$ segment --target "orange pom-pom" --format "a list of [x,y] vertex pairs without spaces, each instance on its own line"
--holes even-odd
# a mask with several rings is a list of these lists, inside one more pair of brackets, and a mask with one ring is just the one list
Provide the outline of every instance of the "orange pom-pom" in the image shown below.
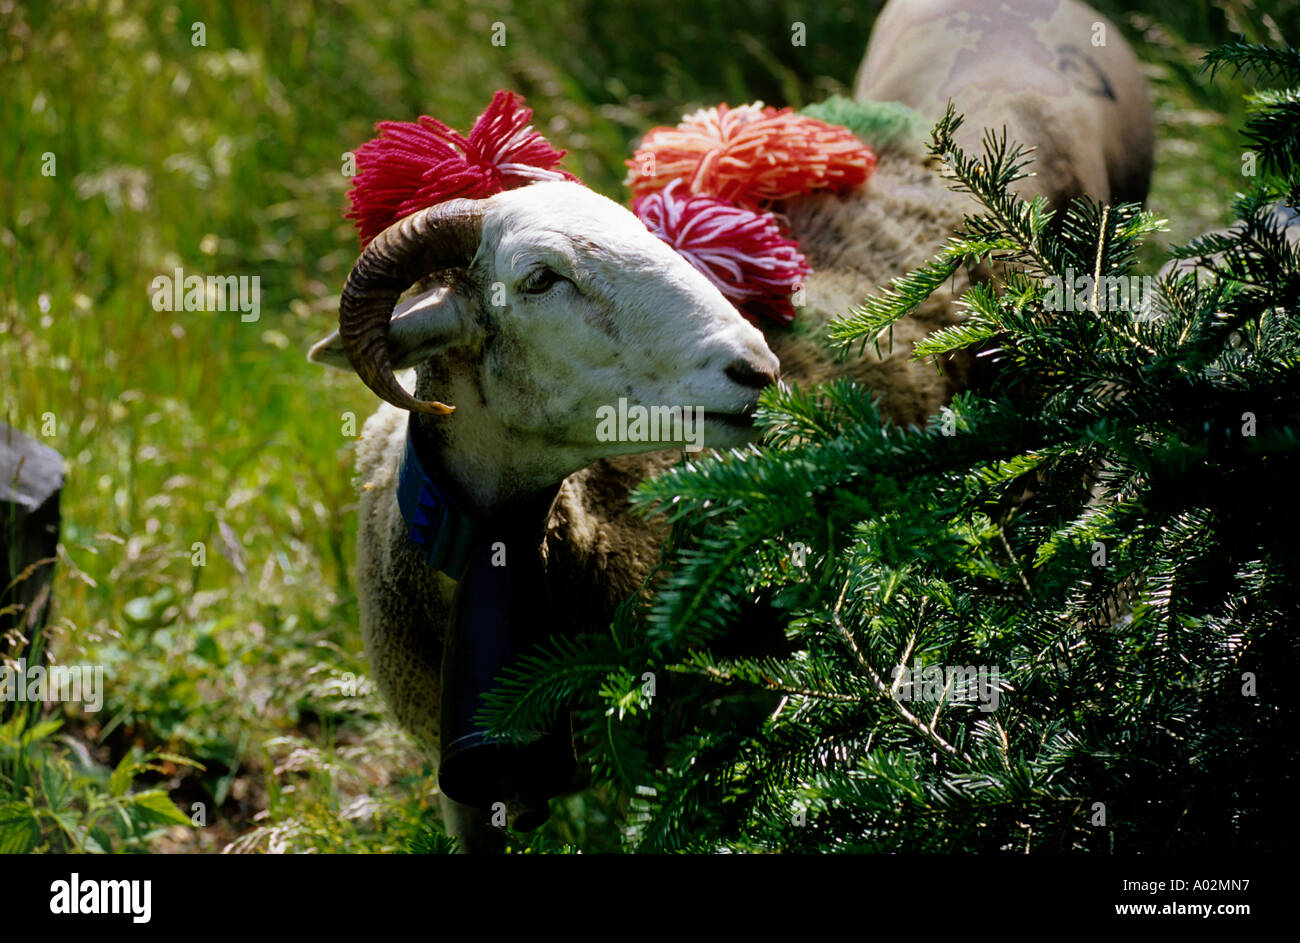
[[687,115],[676,128],[658,127],[651,130],[628,163],[629,175],[626,182],[636,198],[660,191],[673,180],[682,178],[691,194],[712,196],[752,210],[763,209],[778,201],[819,189],[842,191],[863,183],[875,167],[876,155],[845,128],[824,123],[786,108],[779,110],[758,103],[731,108],[724,104]]

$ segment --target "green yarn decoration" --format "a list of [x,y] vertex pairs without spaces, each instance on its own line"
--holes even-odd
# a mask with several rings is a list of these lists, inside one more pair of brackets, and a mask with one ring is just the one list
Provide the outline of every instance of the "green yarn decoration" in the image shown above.
[[925,137],[930,125],[919,113],[898,102],[857,101],[837,95],[826,100],[803,108],[801,114],[820,120],[828,124],[845,126],[862,142],[879,151],[897,144],[919,144]]

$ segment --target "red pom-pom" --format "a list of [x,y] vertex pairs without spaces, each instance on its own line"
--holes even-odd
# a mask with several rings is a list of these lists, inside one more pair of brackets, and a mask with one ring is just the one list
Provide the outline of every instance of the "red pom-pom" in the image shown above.
[[875,154],[844,127],[834,126],[786,109],[763,107],[761,102],[732,109],[724,104],[687,115],[676,128],[656,127],[648,133],[630,161],[627,183],[637,197],[662,190],[671,180],[682,179],[691,194],[712,196],[751,209],[763,209],[775,202],[817,189],[840,191],[862,184],[876,166]]
[[789,297],[811,270],[795,241],[785,238],[771,213],[757,213],[708,196],[692,196],[678,192],[681,181],[673,181],[662,191],[639,198],[632,209],[654,234],[671,246],[706,277],[752,321],[765,318],[785,324],[792,322],[795,313]]
[[567,152],[556,150],[529,125],[533,113],[515,93],[501,89],[465,137],[435,119],[424,115],[416,122],[382,122],[375,127],[381,134],[355,150],[358,172],[350,192],[351,210],[346,216],[356,222],[363,246],[394,222],[418,210],[456,197],[479,198],[541,180],[578,180],[575,176],[555,168]]

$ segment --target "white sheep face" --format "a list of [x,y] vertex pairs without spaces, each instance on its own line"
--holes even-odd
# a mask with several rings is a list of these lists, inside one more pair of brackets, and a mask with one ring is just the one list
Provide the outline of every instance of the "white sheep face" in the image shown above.
[[[486,200],[480,247],[463,280],[419,295],[397,306],[390,329],[390,354],[396,367],[417,366],[421,382],[458,410],[444,421],[470,424],[489,441],[495,435],[527,451],[531,442],[544,445],[560,478],[601,457],[679,446],[727,447],[744,443],[753,435],[747,418],[762,387],[775,379],[779,365],[760,332],[746,321],[709,281],[623,207],[579,184],[549,181],[501,193]],[[703,429],[696,434],[683,423],[663,424],[698,439],[669,438],[662,427],[657,441],[638,440],[634,422],[612,439],[600,419],[621,410],[625,416],[637,406],[702,411]],[[312,349],[314,361],[347,366],[335,334]]]

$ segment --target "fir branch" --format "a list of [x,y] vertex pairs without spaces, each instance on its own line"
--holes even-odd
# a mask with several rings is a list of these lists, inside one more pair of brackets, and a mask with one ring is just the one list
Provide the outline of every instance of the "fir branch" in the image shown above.
[[946,174],[958,182],[951,189],[973,195],[987,212],[987,218],[966,217],[965,228],[967,233],[981,238],[1011,241],[1015,248],[997,257],[1024,265],[1037,277],[1044,278],[1059,273],[1057,265],[1045,255],[1039,240],[1053,216],[1042,196],[1026,202],[1009,191],[1009,185],[1028,175],[1023,169],[1030,163],[1027,150],[1019,144],[1008,144],[1005,126],[999,135],[986,128],[982,141],[984,155],[978,160],[968,155],[955,143],[954,136],[964,121],[949,101],[945,115],[933,129],[930,154],[944,163]]
[[898,321],[913,314],[922,303],[954,274],[964,259],[964,255],[948,250],[932,261],[911,272],[893,279],[875,295],[866,299],[847,314],[832,321],[827,336],[834,347],[844,348],[860,340],[863,352],[868,342],[872,344],[877,355],[881,355],[880,342],[883,335],[889,333],[889,343],[892,350],[892,326]]
[[932,727],[928,726],[911,712],[897,697],[891,686],[886,684],[863,654],[852,634],[843,623],[841,615],[845,595],[849,587],[849,582],[845,581],[830,617],[833,623],[861,668],[865,671],[872,685],[880,696],[888,701],[895,712],[924,738],[947,755],[957,757],[959,752]]
[[476,716],[476,722],[484,725],[491,735],[507,739],[549,727],[564,704],[577,694],[595,689],[597,680],[622,667],[619,654],[607,637],[571,638],[555,636],[537,650],[520,656],[483,700],[484,704]]
[[1230,68],[1236,76],[1250,70],[1263,80],[1284,80],[1290,82],[1300,82],[1300,51],[1290,47],[1279,48],[1239,41],[1227,43],[1207,53],[1202,60],[1201,71],[1208,71],[1211,78],[1215,77],[1220,68]]

